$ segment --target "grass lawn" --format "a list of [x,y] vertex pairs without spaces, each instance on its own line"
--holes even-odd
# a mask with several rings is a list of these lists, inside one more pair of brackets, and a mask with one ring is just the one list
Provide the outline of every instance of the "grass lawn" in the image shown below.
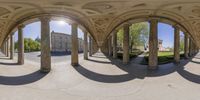
[[[135,50],[131,50],[133,51],[129,54],[130,58],[130,59],[135,58],[139,55],[143,53],[144,52],[138,49],[133,49]],[[118,51],[117,56],[119,59],[123,59],[123,52],[119,52]]]
[[[173,52],[158,52],[158,64],[164,64],[169,63],[174,61],[174,56]],[[150,54],[146,53],[144,58],[142,62],[141,63],[141,64],[146,65],[148,65],[148,55]],[[180,58],[183,59],[184,58],[184,54],[182,51],[180,54]]]

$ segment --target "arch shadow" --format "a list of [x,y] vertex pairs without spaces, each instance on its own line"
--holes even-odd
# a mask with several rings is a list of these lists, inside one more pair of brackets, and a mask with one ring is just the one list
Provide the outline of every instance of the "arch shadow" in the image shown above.
[[8,63],[0,62],[1,65],[20,65],[17,63]]
[[4,57],[3,59],[1,55],[0,59],[9,60],[11,59],[8,57]]
[[185,79],[191,82],[193,82],[199,84],[200,84],[200,75],[194,74],[190,72],[185,70],[184,67],[180,67],[177,71],[179,74],[180,75]]
[[200,62],[199,62],[192,60],[190,61],[197,64],[200,64]]
[[[77,67],[75,67],[75,70],[85,77],[91,80],[92,80],[105,83],[119,83],[128,81],[136,79],[143,79],[146,77],[158,77],[170,74],[176,72],[178,72],[181,76],[189,81],[200,84],[200,75],[196,75],[185,70],[184,71],[184,66],[193,60],[191,59],[185,59],[181,60],[180,64],[177,65],[173,63],[171,63],[160,65],[158,69],[156,70],[149,70],[148,71],[147,66],[136,64],[132,64],[130,63],[126,65],[122,64],[122,61],[118,60],[119,59],[114,59],[110,57],[107,58],[112,62],[110,64],[116,65],[116,67],[126,72],[127,72],[127,74],[117,75],[107,75],[95,72],[88,69],[82,65],[80,65]],[[97,63],[103,63],[100,61],[94,61]]]
[[89,58],[86,60],[98,63],[111,64],[112,62],[105,61],[101,61],[95,60]]
[[39,71],[36,71],[30,74],[21,76],[0,76],[0,84],[5,85],[23,85],[35,82],[41,79],[47,75],[47,73],[42,73],[38,70]]
[[136,76],[128,74],[118,75],[106,75],[94,72],[87,69],[83,66],[81,65],[77,66],[79,67],[74,67],[77,72],[78,72],[85,77],[87,77],[89,79],[100,82],[107,83],[118,83],[127,81],[137,78]]
[[104,57],[92,55],[92,57],[99,58],[107,58],[105,57]]

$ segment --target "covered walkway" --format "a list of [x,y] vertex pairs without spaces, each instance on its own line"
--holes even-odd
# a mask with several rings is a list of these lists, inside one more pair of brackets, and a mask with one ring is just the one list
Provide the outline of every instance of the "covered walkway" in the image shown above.
[[[26,60],[24,65],[17,65],[16,60],[8,60],[8,58],[1,56],[0,73],[0,89],[1,87],[0,95],[1,93],[0,99],[3,100],[20,100],[24,99],[25,100],[29,99],[30,100],[62,100],[66,99],[73,100],[120,100],[129,100],[132,98],[139,100],[145,100],[143,99],[154,100],[167,100],[171,99],[175,100],[198,100],[199,96],[200,88],[200,78],[199,74],[200,70],[199,66],[200,60],[200,54],[198,54],[192,59],[186,60],[182,60],[180,65],[176,66],[172,63],[165,65],[159,66],[159,69],[155,71],[148,71],[145,66],[137,65],[131,63],[127,65],[122,64],[121,61],[114,59],[105,57],[102,53],[97,53],[91,57],[89,57],[89,61],[86,61],[80,58],[80,65],[77,67],[72,67],[70,61],[61,62],[56,64],[52,65],[52,71],[47,74],[38,72],[39,66],[34,61]],[[162,98],[166,96],[168,98]]]

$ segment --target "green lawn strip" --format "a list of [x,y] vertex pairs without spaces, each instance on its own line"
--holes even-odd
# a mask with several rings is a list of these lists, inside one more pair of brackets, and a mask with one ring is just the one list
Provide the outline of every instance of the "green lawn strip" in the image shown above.
[[[131,53],[130,51],[129,57],[130,55],[130,59],[136,58],[137,56],[143,53],[143,51],[136,49],[134,51],[133,49]],[[118,51],[117,56],[119,59],[123,59],[123,52],[119,52]]]
[[[174,60],[174,56],[173,52],[159,52],[158,55],[158,63],[159,65],[173,62]],[[148,53],[147,53],[144,58],[142,62],[140,63],[143,65],[148,65]],[[180,58],[183,59],[184,57],[184,55],[181,51],[180,56]]]

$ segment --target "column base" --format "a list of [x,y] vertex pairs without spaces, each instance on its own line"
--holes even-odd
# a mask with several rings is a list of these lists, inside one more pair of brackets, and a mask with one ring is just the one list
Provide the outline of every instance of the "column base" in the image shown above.
[[85,57],[84,60],[88,60],[88,57]]
[[74,67],[78,67],[80,65],[77,63],[72,63],[70,64]]
[[180,63],[180,61],[175,61],[173,62],[175,65],[179,65]]
[[19,62],[16,64],[20,65],[24,65],[24,62]]
[[113,59],[117,59],[117,57],[115,56],[112,57]]
[[188,56],[183,58],[186,59],[186,60],[190,58]]
[[123,62],[123,64],[127,65],[129,62]]
[[148,66],[147,69],[151,71],[159,69],[158,68],[158,66]]
[[45,73],[51,72],[49,71],[52,69],[48,68],[42,68],[41,67],[40,72]]

